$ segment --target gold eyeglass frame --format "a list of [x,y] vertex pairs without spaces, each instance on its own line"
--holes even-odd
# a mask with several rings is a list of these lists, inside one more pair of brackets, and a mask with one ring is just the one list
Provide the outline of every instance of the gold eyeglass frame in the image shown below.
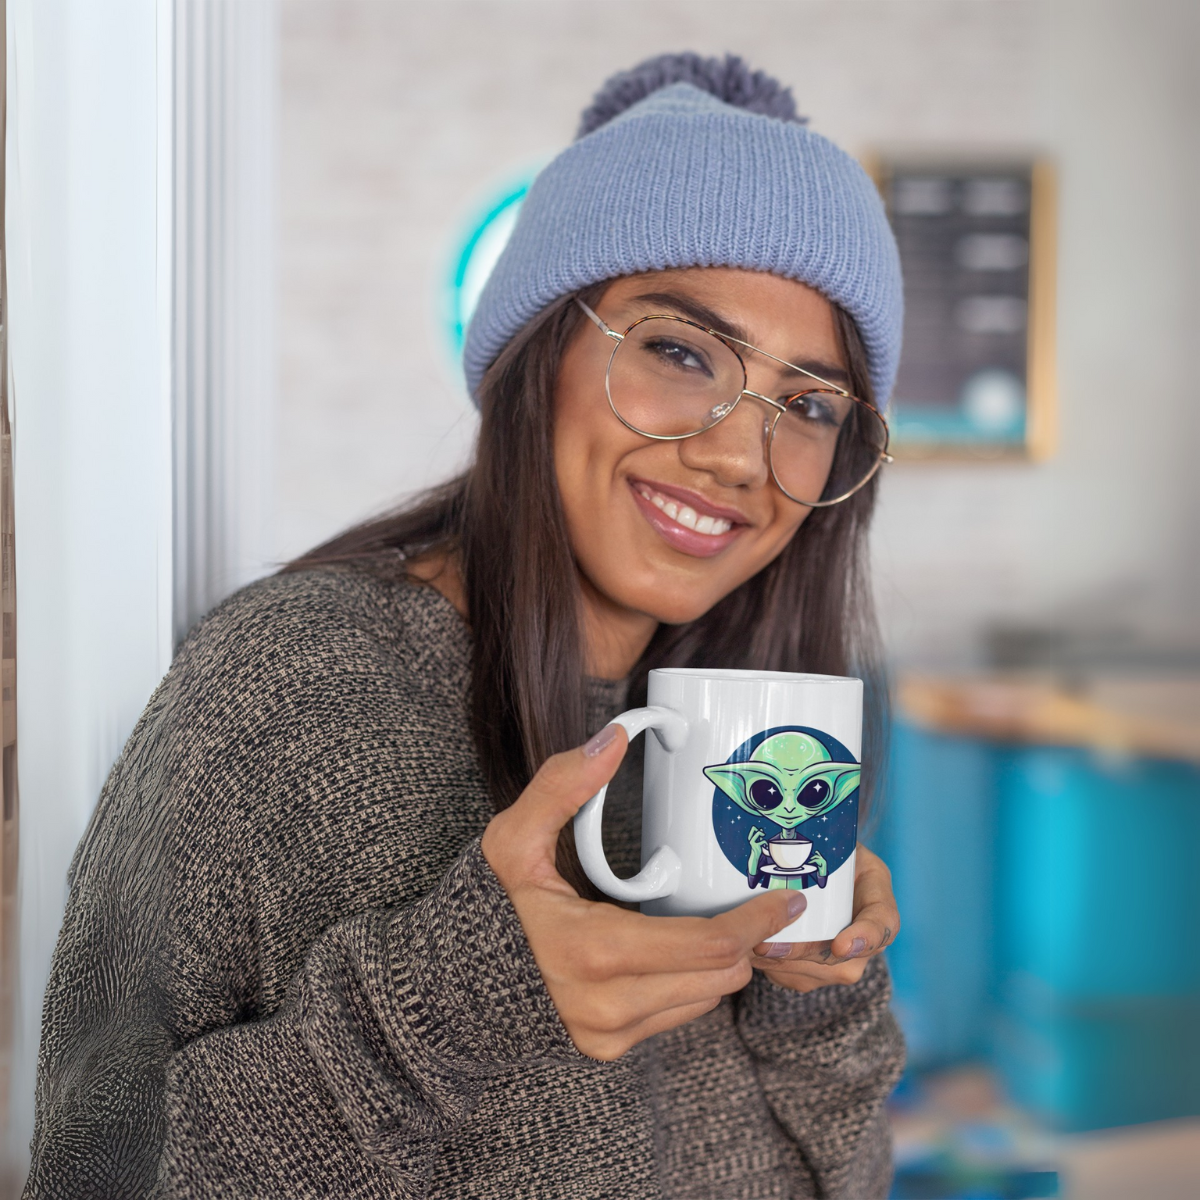
[[[889,453],[890,431],[886,420],[875,406],[807,370],[762,350],[749,343],[686,318],[671,314],[651,314],[637,319],[622,333],[611,328],[582,300],[576,297],[575,302],[604,335],[616,342],[606,368],[605,387],[610,409],[622,425],[641,436],[660,441],[679,441],[707,432],[729,416],[745,395],[762,401],[775,411],[767,441],[767,463],[776,486],[790,500],[807,508],[824,508],[840,503],[864,487],[876,474],[882,465],[894,461]],[[664,435],[652,434],[636,427],[622,416],[612,399],[610,382],[613,361],[625,338],[641,323],[654,319],[674,321],[697,329],[725,343],[738,360],[742,370],[743,387],[723,414],[706,427],[684,434]],[[863,479],[848,491],[832,499],[821,501],[800,500],[783,486],[776,473],[773,461],[773,444],[778,423],[790,405],[803,397],[815,393],[832,393],[864,407],[882,424],[885,440],[877,459]],[[824,387],[804,389],[780,401],[745,388],[747,374],[744,359],[730,343],[735,343],[820,383]]]

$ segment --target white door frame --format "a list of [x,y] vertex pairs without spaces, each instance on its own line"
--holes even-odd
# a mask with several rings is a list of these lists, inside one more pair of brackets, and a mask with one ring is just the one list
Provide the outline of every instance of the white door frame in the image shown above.
[[43,991],[65,898],[67,867],[110,768],[188,625],[224,593],[262,569],[274,354],[273,205],[276,17],[274,0],[121,0],[7,0],[7,234],[16,534],[19,789],[21,800],[19,889],[20,955],[8,1153],[19,1171],[27,1158]]

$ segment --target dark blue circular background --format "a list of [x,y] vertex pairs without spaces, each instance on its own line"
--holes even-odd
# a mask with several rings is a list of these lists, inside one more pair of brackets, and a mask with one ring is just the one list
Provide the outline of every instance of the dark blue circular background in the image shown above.
[[[830,875],[847,861],[856,844],[859,791],[857,787],[846,800],[823,816],[814,818],[796,827],[797,835],[810,839],[825,859]],[[762,826],[769,840],[783,828],[763,816],[752,816],[737,805],[715,786],[713,800],[713,827],[719,844],[728,861],[741,872],[747,872],[749,856],[749,831],[755,825]],[[748,762],[757,747],[768,738],[781,732],[798,732],[812,736],[826,748],[833,761],[851,763],[857,762],[844,745],[828,734],[810,727],[782,726],[768,729],[754,735],[736,748],[725,762],[730,763]],[[815,886],[815,875],[803,877],[803,887]]]

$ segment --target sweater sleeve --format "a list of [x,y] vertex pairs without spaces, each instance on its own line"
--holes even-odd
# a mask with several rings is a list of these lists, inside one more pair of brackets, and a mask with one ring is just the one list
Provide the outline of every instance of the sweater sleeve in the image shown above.
[[738,1032],[754,1059],[762,1090],[778,1123],[797,1148],[816,1183],[817,1194],[836,1200],[870,1200],[887,1196],[891,1180],[891,1138],[884,1106],[905,1065],[903,1037],[889,1007],[892,986],[883,956],[871,958],[860,981],[852,985],[834,985],[803,993],[776,985],[759,972],[739,997]]
[[[162,1196],[303,1196],[308,1195],[421,1196],[440,1141],[465,1120],[488,1076],[519,1062],[579,1059],[550,999],[508,898],[487,865],[476,839],[465,849],[433,893],[402,909],[363,914],[334,926],[314,944],[280,1011],[266,1021],[218,1030],[182,1048],[168,1064],[165,1110],[166,1135],[159,1182]],[[304,1163],[320,1163],[321,1179],[314,1179]]]
[[[403,907],[360,914],[335,924],[314,942],[280,1009],[267,1019],[230,1024],[178,1046],[153,1004],[139,1003],[136,988],[106,987],[102,976],[75,976],[74,985],[92,1011],[90,1044],[54,1045],[53,1063],[43,1061],[41,1120],[27,1196],[297,1197],[332,1195],[420,1197],[440,1142],[466,1118],[489,1075],[517,1063],[580,1059],[546,991],[516,915],[474,839],[431,893]],[[118,1034],[97,1040],[95,1032],[108,1028]]]
[[[497,1071],[543,1062],[583,1063],[556,1014],[512,905],[482,856],[478,839],[491,810],[461,724],[461,669],[442,652],[444,629],[410,604],[411,634],[378,616],[374,595],[344,576],[270,579],[231,601],[190,638],[143,715],[111,773],[71,869],[68,902],[45,996],[28,1200],[121,1196],[405,1197],[422,1195],[440,1141],[462,1123]],[[388,637],[409,637],[393,654]]]

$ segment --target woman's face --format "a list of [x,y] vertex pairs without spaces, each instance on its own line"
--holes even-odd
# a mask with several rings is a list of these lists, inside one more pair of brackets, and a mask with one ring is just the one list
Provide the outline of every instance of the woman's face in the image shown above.
[[[764,433],[773,410],[758,400],[745,396],[730,415],[701,434],[677,441],[654,441],[625,427],[612,412],[605,391],[605,371],[615,343],[585,318],[564,354],[556,389],[554,437],[556,472],[571,542],[589,600],[613,615],[675,624],[694,620],[772,561],[784,548],[811,511],[787,498],[774,483],[767,461]],[[656,313],[682,316],[731,335],[843,387],[848,383],[830,303],[810,287],[767,274],[731,268],[694,268],[621,278],[609,287],[595,311],[618,333],[642,317]],[[748,389],[773,397],[793,394],[800,386],[795,375],[767,358],[744,352]]]

